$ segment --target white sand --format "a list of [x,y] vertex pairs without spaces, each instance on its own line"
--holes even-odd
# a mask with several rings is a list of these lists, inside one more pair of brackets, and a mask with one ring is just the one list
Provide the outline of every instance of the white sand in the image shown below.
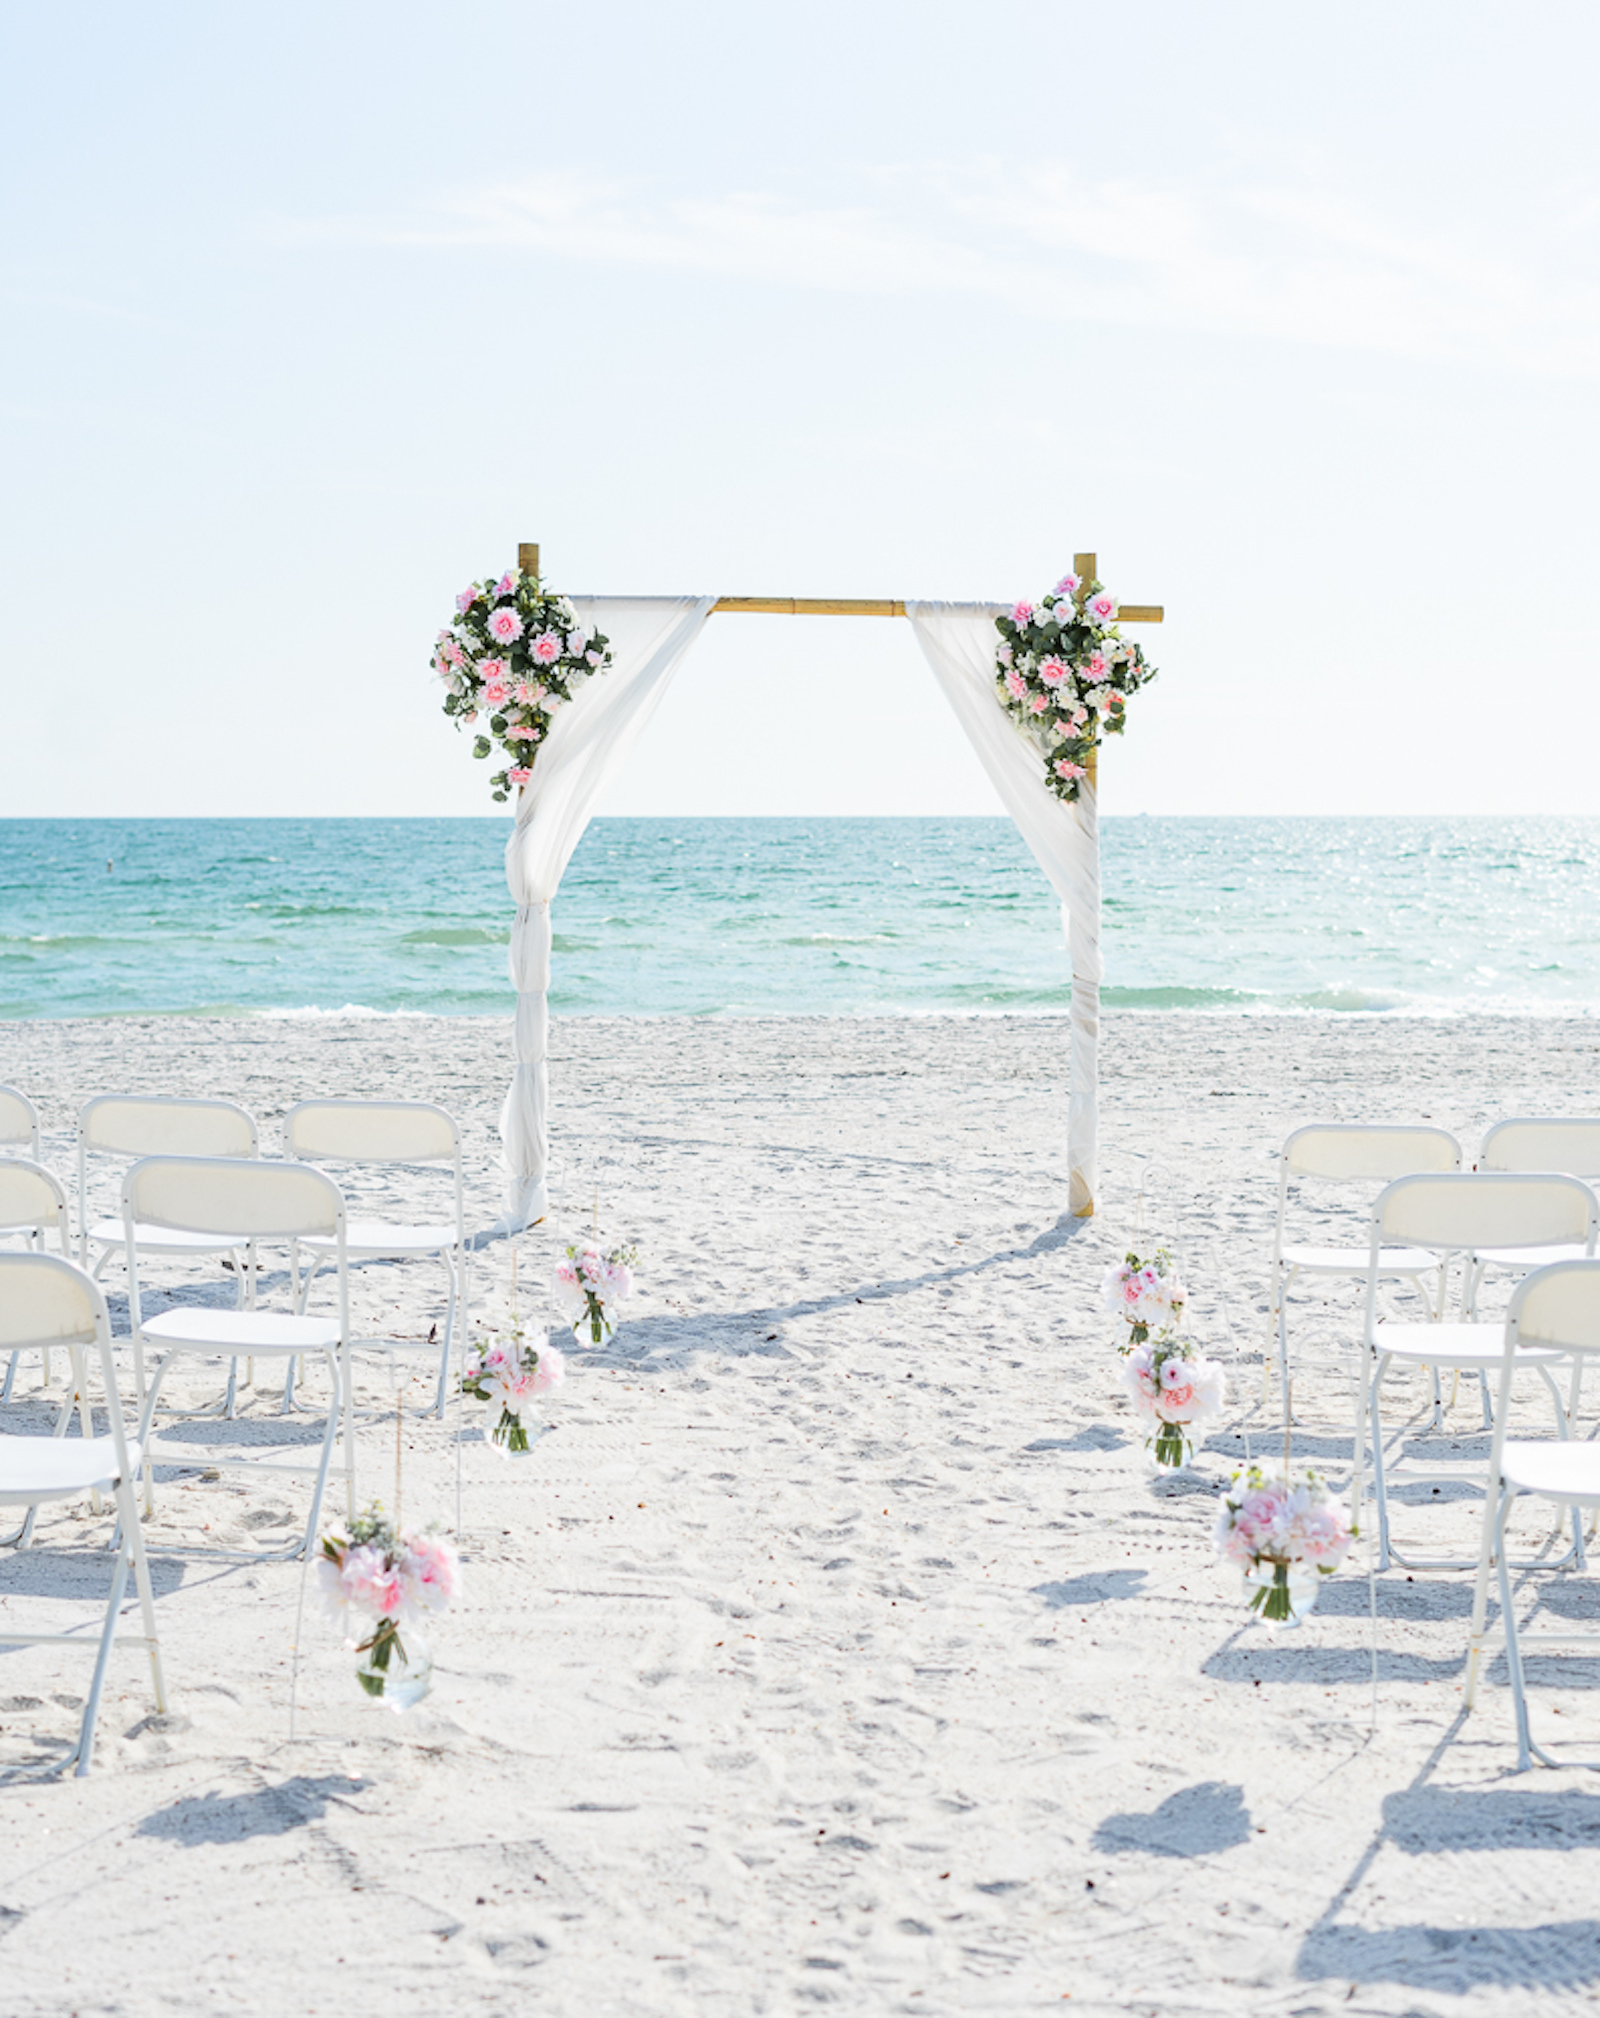
[[[1260,1368],[1235,1366],[1235,1407],[1195,1478],[1148,1484],[1137,1467],[1094,1282],[1131,1227],[1133,1171],[1147,1153],[1170,1167],[1202,1335],[1227,1347],[1218,1295],[1230,1294],[1246,1356],[1261,1348],[1276,1143],[1302,1119],[1431,1116],[1468,1142],[1506,1113],[1600,1109],[1600,1026],[1586,1022],[1245,1021],[1168,1015],[1107,1020],[1102,1218],[1071,1236],[1063,1227],[1065,1030],[1058,1021],[561,1022],[554,1029],[561,1233],[583,1231],[597,1179],[603,1230],[642,1244],[642,1289],[612,1350],[578,1361],[531,1456],[512,1464],[465,1445],[466,1596],[434,1632],[435,1693],[403,1721],[360,1697],[333,1625],[309,1611],[299,1744],[287,1743],[289,1657],[299,1568],[164,1562],[158,1582],[174,1714],[152,1725],[147,1673],[134,1653],[115,1659],[92,1778],[0,1791],[0,2014],[570,2013],[1035,2012],[1445,2013],[1579,2010],[1600,1994],[1600,1786],[1576,1771],[1518,1776],[1501,1664],[1475,1717],[1459,1726],[1468,1580],[1394,1572],[1380,1582],[1376,1732],[1365,1576],[1346,1571],[1302,1630],[1269,1638],[1211,1554],[1213,1502]],[[408,1093],[444,1100],[466,1125],[473,1223],[500,1210],[493,1155],[505,1027],[483,1022],[149,1022],[0,1026],[0,1075],[36,1094],[65,1170],[72,1113],[95,1090],[227,1093],[272,1124],[300,1095]],[[71,1733],[88,1661],[0,1651],[0,1767]],[[168,1485],[151,1535],[242,1535],[302,1503],[279,1488]],[[406,1423],[406,1514],[454,1519],[455,1419]],[[33,1555],[0,1557],[0,1602],[13,1614],[105,1525],[59,1515]],[[418,1336],[438,1314],[435,1276],[374,1267],[360,1272],[359,1309]],[[381,1366],[364,1376],[363,1489],[391,1492],[394,1431]],[[1539,1690],[1541,1728],[1600,1736],[1592,1685]],[[1337,1451],[1347,1386],[1307,1374],[1308,1449]],[[502,1301],[511,1251],[499,1241],[477,1258],[478,1308]],[[549,1270],[557,1228],[517,1243],[525,1276]]]

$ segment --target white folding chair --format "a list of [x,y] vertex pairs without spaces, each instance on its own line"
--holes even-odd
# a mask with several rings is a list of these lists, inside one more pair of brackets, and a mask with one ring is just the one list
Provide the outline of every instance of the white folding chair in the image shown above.
[[[113,1645],[143,1645],[150,1659],[157,1713],[166,1711],[166,1701],[151,1585],[132,1485],[140,1459],[139,1445],[126,1440],[104,1296],[99,1286],[71,1262],[41,1253],[0,1253],[0,1350],[64,1344],[72,1357],[76,1387],[86,1386],[83,1348],[92,1345],[98,1353],[109,1433],[102,1437],[0,1436],[0,1505],[36,1510],[42,1504],[111,1493],[119,1516],[118,1549],[90,1687],[75,1748],[51,1770],[75,1763],[78,1775],[88,1773],[107,1664]],[[91,1645],[78,1632],[28,1633],[9,1629],[10,1610],[0,1626],[0,1645]],[[131,1564],[144,1631],[130,1635],[117,1632]]]
[[[1600,1118],[1513,1118],[1490,1127],[1482,1142],[1476,1166],[1480,1172],[1560,1172],[1589,1181],[1600,1178]],[[1536,1250],[1482,1248],[1474,1254],[1473,1297],[1488,1265],[1510,1269],[1522,1274],[1555,1261],[1582,1258],[1582,1247],[1573,1246],[1563,1249],[1552,1247]]]
[[[452,1218],[428,1224],[406,1224],[352,1217],[347,1229],[350,1262],[437,1259],[445,1267],[448,1298],[443,1339],[438,1343],[439,1377],[435,1414],[444,1414],[452,1345],[458,1310],[465,1302],[467,1269],[462,1161],[458,1125],[445,1109],[427,1102],[314,1099],[296,1104],[284,1119],[285,1153],[298,1160],[347,1166],[449,1165],[453,1181]],[[423,1342],[361,1336],[353,1341],[354,1350],[390,1353],[436,1350]],[[332,1250],[326,1239],[300,1242],[312,1259],[303,1285],[305,1293]]]
[[30,1100],[16,1088],[0,1085],[0,1153],[13,1156],[19,1152],[35,1163],[41,1159],[40,1136],[37,1112]]
[[[145,1451],[146,1510],[153,1511],[153,1466],[158,1463],[205,1471],[230,1467],[266,1478],[313,1476],[316,1481],[302,1543],[276,1552],[284,1557],[312,1551],[323,1495],[341,1425],[343,1450],[338,1469],[345,1480],[348,1512],[354,1516],[354,1452],[348,1347],[349,1318],[345,1207],[339,1187],[322,1172],[304,1166],[263,1161],[160,1157],[138,1162],[124,1180],[124,1203],[132,1340],[144,1401],[139,1437]],[[330,1382],[327,1420],[318,1463],[312,1465],[219,1454],[209,1442],[198,1456],[195,1445],[152,1440],[152,1422],[166,1377],[187,1358],[290,1358],[315,1353],[326,1361]],[[283,1244],[311,1238],[329,1243],[337,1274],[337,1315],[305,1316],[302,1306],[289,1315],[258,1309],[256,1276],[251,1276],[249,1308],[241,1310],[184,1304],[145,1321],[141,1310],[140,1273],[147,1230],[181,1229]],[[260,1560],[274,1552],[205,1550],[245,1560]],[[143,1361],[147,1348],[159,1355],[146,1380]]]
[[[1290,1180],[1300,1187],[1311,1182],[1348,1185],[1353,1182],[1383,1183],[1415,1172],[1446,1172],[1460,1169],[1461,1155],[1458,1143],[1446,1130],[1428,1125],[1348,1124],[1309,1124],[1289,1134],[1280,1156],[1280,1183],[1272,1262],[1274,1309],[1278,1338],[1280,1380],[1285,1422],[1290,1419],[1291,1401],[1286,1296],[1301,1275],[1365,1280],[1370,1259],[1366,1241],[1345,1246],[1286,1242]],[[1382,1278],[1413,1282],[1435,1313],[1443,1309],[1444,1281],[1437,1257],[1415,1247],[1386,1247],[1380,1258]],[[1425,1278],[1440,1276],[1434,1296],[1428,1296]]]
[[[256,1125],[248,1110],[227,1100],[113,1095],[91,1099],[80,1112],[77,1137],[80,1263],[97,1277],[111,1256],[125,1251],[125,1229],[121,1215],[88,1222],[88,1156],[98,1153],[129,1160],[152,1156],[255,1158],[260,1155]],[[211,1235],[194,1228],[141,1228],[141,1241],[149,1257],[230,1256],[239,1275],[240,1302],[243,1298],[242,1238],[229,1228]]]
[[[1378,1298],[1382,1251],[1388,1243],[1402,1243],[1431,1253],[1439,1264],[1489,1246],[1522,1251],[1557,1244],[1593,1253],[1600,1205],[1590,1188],[1574,1177],[1545,1173],[1454,1173],[1405,1176],[1386,1187],[1371,1210],[1363,1367],[1357,1390],[1355,1462],[1358,1516],[1366,1461],[1367,1410],[1370,1405],[1375,1497],[1379,1529],[1379,1570],[1388,1568],[1392,1559],[1411,1569],[1472,1568],[1475,1558],[1413,1559],[1390,1546],[1389,1493],[1394,1486],[1425,1481],[1431,1486],[1459,1483],[1487,1487],[1484,1469],[1391,1465],[1385,1456],[1381,1406],[1383,1381],[1394,1365],[1427,1371],[1436,1387],[1442,1371],[1477,1373],[1484,1402],[1486,1430],[1492,1425],[1486,1374],[1502,1362],[1503,1326],[1471,1320],[1400,1323],[1379,1321]],[[1566,1355],[1529,1347],[1517,1363],[1538,1373],[1549,1392],[1559,1436],[1570,1434],[1570,1421],[1552,1370]],[[1574,1552],[1581,1556],[1581,1537],[1574,1531]]]
[[1487,1636],[1487,1595],[1491,1564],[1498,1569],[1500,1616],[1518,1730],[1518,1771],[1529,1768],[1533,1756],[1549,1766],[1581,1765],[1600,1771],[1600,1762],[1559,1760],[1531,1739],[1523,1658],[1526,1651],[1587,1646],[1600,1657],[1600,1636],[1593,1631],[1524,1633],[1518,1625],[1506,1539],[1507,1522],[1517,1498],[1527,1495],[1554,1501],[1558,1510],[1600,1509],[1600,1443],[1563,1439],[1537,1441],[1507,1438],[1511,1381],[1518,1365],[1530,1351],[1554,1351],[1580,1358],[1600,1352],[1600,1260],[1588,1258],[1551,1263],[1528,1275],[1515,1289],[1503,1329],[1499,1391],[1473,1612],[1465,1691],[1465,1707],[1474,1707],[1479,1670]]
[[[53,1228],[63,1257],[71,1258],[72,1244],[67,1203],[63,1188],[54,1174],[37,1162],[16,1158],[0,1158],[0,1238],[21,1236],[29,1248],[44,1251],[49,1230]],[[10,1353],[3,1385],[0,1389],[0,1404],[10,1402],[21,1352],[20,1347]],[[41,1348],[44,1387],[48,1388],[51,1377],[51,1349],[47,1340]]]

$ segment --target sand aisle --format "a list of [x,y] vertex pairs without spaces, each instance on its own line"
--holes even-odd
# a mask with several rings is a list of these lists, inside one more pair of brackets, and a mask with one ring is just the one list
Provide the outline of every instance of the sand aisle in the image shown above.
[[[1491,1118],[1600,1108],[1600,1024],[1209,1019],[1172,1015],[1107,1018],[1102,1218],[1064,1231],[1065,1025],[1058,1020],[558,1021],[552,1067],[564,1218],[517,1243],[524,1274],[547,1273],[557,1233],[584,1231],[596,1183],[604,1230],[640,1241],[642,1289],[613,1348],[575,1362],[546,1436],[515,1465],[465,1445],[466,1598],[434,1632],[435,1692],[404,1721],[361,1699],[332,1625],[309,1613],[299,1744],[285,1742],[297,1567],[164,1562],[157,1581],[175,1713],[156,1726],[135,1656],[114,1661],[92,1779],[0,1792],[0,2014],[680,2014],[1089,2011],[1430,2014],[1588,2009],[1600,1989],[1600,1787],[1580,1772],[1518,1777],[1501,1666],[1471,1724],[1457,1731],[1469,1591],[1460,1576],[1381,1580],[1375,1734],[1366,1579],[1347,1573],[1300,1632],[1268,1638],[1211,1554],[1212,1501],[1258,1381],[1277,1142],[1299,1120],[1432,1117],[1472,1147]],[[500,1210],[493,1127],[505,1074],[500,1021],[255,1021],[0,1025],[0,1075],[37,1098],[62,1172],[78,1102],[106,1089],[227,1093],[255,1109],[272,1152],[282,1111],[306,1093],[431,1096],[461,1115],[470,1147],[469,1223]],[[1148,1154],[1171,1170],[1202,1335],[1225,1350],[1220,1268],[1239,1332],[1231,1414],[1194,1480],[1145,1482],[1093,1285],[1131,1228],[1133,1173]],[[88,1662],[0,1650],[0,1764],[70,1730]],[[273,1487],[167,1486],[152,1534],[279,1535],[298,1501]],[[406,1423],[406,1514],[453,1520],[456,1417]],[[356,1278],[363,1319],[424,1337],[441,1304],[427,1272],[370,1266]],[[363,1488],[390,1495],[395,1440],[384,1371],[364,1375]],[[0,1602],[9,1614],[47,1577],[53,1545],[103,1528],[58,1515],[33,1556],[0,1555]],[[1309,1447],[1335,1450],[1347,1386],[1308,1375]],[[1544,1689],[1543,1729],[1600,1733],[1600,1696]],[[498,1241],[477,1257],[477,1307],[502,1301],[511,1250]],[[1349,1333],[1307,1313],[1301,1335]]]

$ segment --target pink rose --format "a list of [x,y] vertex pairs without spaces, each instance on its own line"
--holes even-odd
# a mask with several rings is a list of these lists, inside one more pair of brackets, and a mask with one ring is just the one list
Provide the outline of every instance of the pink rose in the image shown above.
[[531,769],[524,767],[513,767],[507,770],[507,779],[510,784],[521,786],[525,785],[531,778]]
[[1030,623],[1034,612],[1034,606],[1029,603],[1020,601],[1014,605],[1012,613],[1012,621],[1019,627],[1025,626]]
[[1060,686],[1067,678],[1067,668],[1059,658],[1051,656],[1046,658],[1040,662],[1039,671],[1040,677],[1046,686],[1053,688]]
[[508,724],[505,735],[508,740],[531,741],[539,740],[541,731],[530,723],[513,723]]
[[478,599],[480,591],[476,584],[471,584],[456,597],[456,607],[459,614],[464,614]]
[[1005,685],[1013,698],[1020,701],[1026,698],[1028,692],[1026,681],[1014,668],[1005,673]]
[[1087,776],[1086,768],[1067,759],[1058,759],[1054,765],[1055,772],[1064,779],[1079,780]]
[[510,680],[510,666],[508,661],[497,657],[489,657],[480,662],[478,669],[480,677],[486,681],[504,683]]
[[563,1382],[565,1375],[565,1364],[563,1356],[554,1346],[546,1345],[539,1349],[538,1364],[533,1376],[533,1391],[537,1393],[555,1388]]
[[515,594],[516,580],[515,573],[508,571],[496,586],[494,593],[498,598]]
[[485,683],[483,698],[487,706],[492,710],[497,710],[506,705],[509,695],[509,689],[503,680],[493,679]]
[[1050,702],[1047,696],[1039,695],[1034,697],[1030,705],[1032,714],[1042,715],[1048,712],[1050,707]]
[[1109,592],[1102,589],[1090,596],[1085,603],[1085,611],[1097,625],[1109,625],[1116,620],[1119,607],[1117,599]]
[[1110,678],[1111,666],[1104,652],[1097,648],[1089,656],[1084,665],[1085,676],[1092,682],[1098,684]]
[[1081,577],[1069,572],[1055,586],[1054,593],[1059,597],[1071,598],[1075,596],[1082,585]]
[[552,629],[548,629],[533,640],[530,648],[533,657],[541,664],[552,664],[560,658],[562,650],[562,641],[560,635]]
[[520,704],[535,707],[544,700],[548,690],[542,683],[531,684],[522,681],[515,688],[514,697]]
[[503,645],[510,645],[523,635],[524,627],[521,617],[513,608],[500,608],[491,612],[487,621],[487,629],[494,640]]

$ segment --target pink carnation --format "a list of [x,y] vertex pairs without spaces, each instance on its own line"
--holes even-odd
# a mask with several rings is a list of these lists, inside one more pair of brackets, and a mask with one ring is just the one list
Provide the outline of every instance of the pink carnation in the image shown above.
[[513,608],[500,608],[491,612],[487,620],[487,628],[491,637],[500,644],[510,645],[523,635],[524,627],[521,617]]
[[1089,656],[1084,665],[1085,676],[1093,683],[1100,683],[1110,678],[1111,666],[1104,652],[1096,648]]
[[458,1583],[458,1559],[454,1547],[442,1536],[422,1534],[406,1537],[404,1567],[411,1603],[423,1610],[440,1610],[447,1606],[455,1595]]
[[1055,586],[1055,594],[1059,597],[1074,597],[1082,585],[1082,579],[1074,573],[1068,573],[1062,577]]
[[1020,601],[1014,605],[1012,613],[1012,621],[1019,627],[1029,625],[1034,613],[1034,605],[1024,601]]
[[509,688],[503,680],[491,679],[486,682],[483,691],[483,698],[487,706],[492,710],[497,710],[507,703],[509,696]]
[[498,657],[489,657],[480,662],[478,669],[481,678],[486,681],[505,682],[509,681],[511,674],[509,661]]
[[1050,707],[1050,702],[1047,696],[1039,695],[1034,697],[1030,705],[1032,714],[1042,715],[1048,712]]
[[505,735],[508,740],[535,741],[540,738],[541,731],[531,723],[512,722],[506,728]]
[[456,608],[459,614],[464,614],[478,599],[480,591],[476,584],[471,584],[456,597]]
[[513,767],[507,770],[507,779],[510,784],[521,786],[526,784],[531,779],[532,771],[526,767]]
[[547,629],[531,642],[530,651],[535,660],[542,664],[551,664],[558,660],[562,652],[562,640],[559,633],[551,629]]
[[1040,677],[1044,684],[1052,689],[1060,686],[1068,677],[1066,665],[1058,658],[1053,656],[1040,661],[1039,671]]
[[1026,681],[1014,668],[1005,673],[1005,685],[1013,698],[1020,701],[1026,698],[1028,691]]
[[1064,779],[1073,780],[1083,779],[1087,774],[1085,767],[1066,759],[1057,759],[1054,765],[1055,772]]
[[507,571],[496,586],[494,593],[498,598],[515,594],[516,580],[515,574],[511,571]]
[[1085,611],[1096,624],[1104,626],[1113,623],[1117,617],[1119,606],[1117,599],[1109,592],[1102,589],[1090,596],[1085,603]]
[[530,684],[526,681],[518,683],[514,691],[514,697],[521,704],[529,706],[537,706],[546,696],[548,689],[541,683]]

